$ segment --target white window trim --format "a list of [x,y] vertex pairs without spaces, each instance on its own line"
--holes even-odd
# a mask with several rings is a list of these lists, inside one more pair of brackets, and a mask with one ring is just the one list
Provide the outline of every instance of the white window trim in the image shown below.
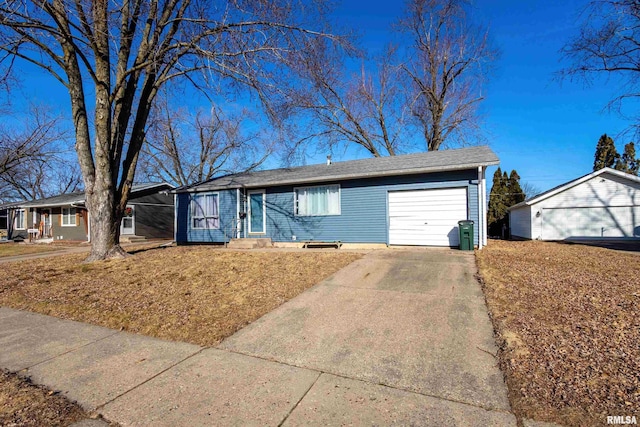
[[[261,189],[259,190],[250,190],[247,192],[248,216],[247,214],[248,220],[248,234],[266,234],[266,189]],[[251,194],[262,194],[263,219],[262,224],[263,226],[262,231],[253,231],[251,225],[252,224],[251,217]]]
[[[215,230],[220,229],[220,223],[221,225],[220,216],[220,197],[219,192],[205,192],[201,193],[194,193],[191,197],[189,201],[189,216],[190,226],[192,230]],[[195,196],[199,197],[203,196],[207,196],[210,195],[217,195],[218,213],[217,217],[218,221],[218,227],[195,227],[193,222],[194,218],[193,211],[194,213],[193,206],[193,201],[194,203],[193,197]],[[216,218],[214,215],[210,218]],[[204,222],[206,223],[206,219]]]
[[[61,226],[64,227],[75,227],[78,225],[77,222],[77,208],[73,207],[62,207],[61,210]],[[73,224],[65,224],[64,221],[65,216],[64,211],[66,210],[71,211],[69,210],[74,209],[73,220]],[[68,216],[71,216],[70,212]]]
[[[27,217],[27,213],[26,209],[16,209],[15,222],[15,230],[26,230]],[[18,212],[22,212],[23,214],[23,227],[19,227],[18,220]]]
[[[299,187],[294,187],[293,191],[294,211],[294,216],[306,217],[337,216],[341,216],[341,188],[340,184],[328,184],[324,185],[309,186]],[[298,190],[302,190],[314,188],[319,188],[322,187],[338,187],[338,213],[325,214],[319,215],[303,215],[298,213],[298,204],[297,195]]]

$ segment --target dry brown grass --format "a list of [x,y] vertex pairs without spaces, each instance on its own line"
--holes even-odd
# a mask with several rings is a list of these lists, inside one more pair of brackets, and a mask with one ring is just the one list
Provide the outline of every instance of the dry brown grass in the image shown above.
[[484,250],[476,253],[485,293],[500,345],[500,361],[507,378],[512,406],[517,416],[572,425],[604,425],[607,415],[640,415],[640,256],[599,248],[543,242],[514,242],[492,241]]
[[23,255],[54,251],[64,249],[60,246],[54,246],[46,244],[33,244],[11,243],[4,243],[0,245],[0,258],[5,257]]
[[26,380],[15,375],[0,371],[0,426],[67,426],[89,416],[76,404],[70,402],[65,398],[42,387],[30,383]]
[[0,283],[0,305],[29,310],[51,315],[172,340],[184,341],[206,346],[213,345],[360,257],[360,254],[340,251],[281,251],[275,250],[236,252],[201,246],[197,247],[174,247],[142,251],[129,258],[85,264],[80,263],[87,254],[58,256],[53,258],[3,264],[4,283]]

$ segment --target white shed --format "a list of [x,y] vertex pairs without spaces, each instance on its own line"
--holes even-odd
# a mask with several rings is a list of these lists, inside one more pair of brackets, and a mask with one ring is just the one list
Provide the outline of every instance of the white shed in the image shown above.
[[511,236],[520,238],[544,240],[597,239],[640,239],[640,177],[608,168],[604,168],[554,188],[509,208]]

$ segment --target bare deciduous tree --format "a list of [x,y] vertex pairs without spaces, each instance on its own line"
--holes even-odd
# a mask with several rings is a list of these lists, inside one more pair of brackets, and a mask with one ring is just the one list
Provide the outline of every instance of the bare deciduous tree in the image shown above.
[[50,196],[56,193],[62,193],[76,190],[79,186],[81,180],[77,164],[69,155],[66,145],[68,134],[60,127],[60,119],[52,116],[44,109],[40,107],[32,107],[29,113],[21,120],[11,119],[12,126],[6,124],[0,127],[0,200],[5,201],[28,200]]
[[474,26],[467,22],[464,0],[409,0],[408,5],[407,16],[400,21],[399,30],[412,38],[412,45],[408,51],[408,57],[403,67],[412,89],[410,104],[412,114],[423,134],[428,151],[438,150],[445,142],[467,143],[477,137],[479,124],[478,105],[484,98],[481,89],[488,66],[498,53],[488,43],[488,31]]
[[[609,106],[621,112],[623,102],[628,99],[640,97],[640,89],[639,85],[640,77],[640,3],[635,0],[599,0],[591,2],[589,6],[584,12],[584,21],[579,34],[562,49],[563,56],[571,61],[571,65],[560,72],[560,77],[579,78],[590,84],[595,76],[619,76],[626,80],[623,86],[624,90],[610,102]],[[640,115],[634,118],[636,130],[640,127]]]
[[[361,57],[362,65],[360,73],[349,73],[344,65],[346,53],[342,51],[326,49],[323,40],[315,40],[305,48],[308,53],[298,65],[299,72],[312,83],[310,91],[299,92],[294,96],[297,107],[310,114],[310,119],[316,127],[314,132],[305,134],[305,138],[317,138],[328,143],[329,148],[353,144],[361,147],[374,156],[395,155],[404,142],[401,136],[404,129],[404,108],[400,99],[401,93],[398,75],[399,69],[394,63],[395,49],[390,46],[376,64]],[[374,64],[376,71],[369,71],[368,67],[373,68]]]
[[[276,121],[281,115],[277,107],[282,85],[287,82],[285,65],[291,54],[307,44],[307,39],[326,36],[323,16],[326,6],[324,1],[274,1],[128,0],[117,2],[90,0],[14,0],[0,4],[0,49],[9,54],[6,59],[20,58],[35,65],[58,80],[68,90],[75,133],[75,146],[85,185],[87,205],[90,212],[92,249],[87,261],[126,255],[119,244],[119,225],[130,194],[151,108],[158,92],[167,82],[177,79],[191,81],[197,89],[209,84],[248,88],[261,100],[271,118]],[[93,121],[88,117],[93,109]]]
[[185,186],[210,179],[216,175],[254,169],[264,162],[273,151],[274,145],[261,136],[258,132],[249,133],[248,119],[251,115],[245,109],[237,114],[226,114],[218,107],[212,106],[208,114],[201,112],[192,115],[183,109],[172,108],[167,98],[163,97],[154,110],[145,143],[142,148],[141,173],[147,179],[154,181],[158,180],[171,183],[177,186]]

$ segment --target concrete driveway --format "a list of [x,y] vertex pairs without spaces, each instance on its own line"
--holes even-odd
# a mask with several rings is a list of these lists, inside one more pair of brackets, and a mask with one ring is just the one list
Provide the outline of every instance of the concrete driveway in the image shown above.
[[[353,400],[344,399],[344,383],[351,379],[365,381],[366,385],[351,386],[350,390],[384,385],[397,392],[401,390],[435,398],[433,404],[456,402],[501,414],[510,410],[502,374],[497,366],[495,342],[483,295],[475,277],[476,269],[473,254],[450,250],[421,249],[377,251],[371,253],[225,340],[220,348],[247,355],[330,374],[316,383],[307,396],[293,415],[302,422],[313,413],[328,411],[345,415],[352,412]],[[367,401],[367,406],[383,405],[378,400]],[[366,399],[367,393],[362,390],[360,397]]]

